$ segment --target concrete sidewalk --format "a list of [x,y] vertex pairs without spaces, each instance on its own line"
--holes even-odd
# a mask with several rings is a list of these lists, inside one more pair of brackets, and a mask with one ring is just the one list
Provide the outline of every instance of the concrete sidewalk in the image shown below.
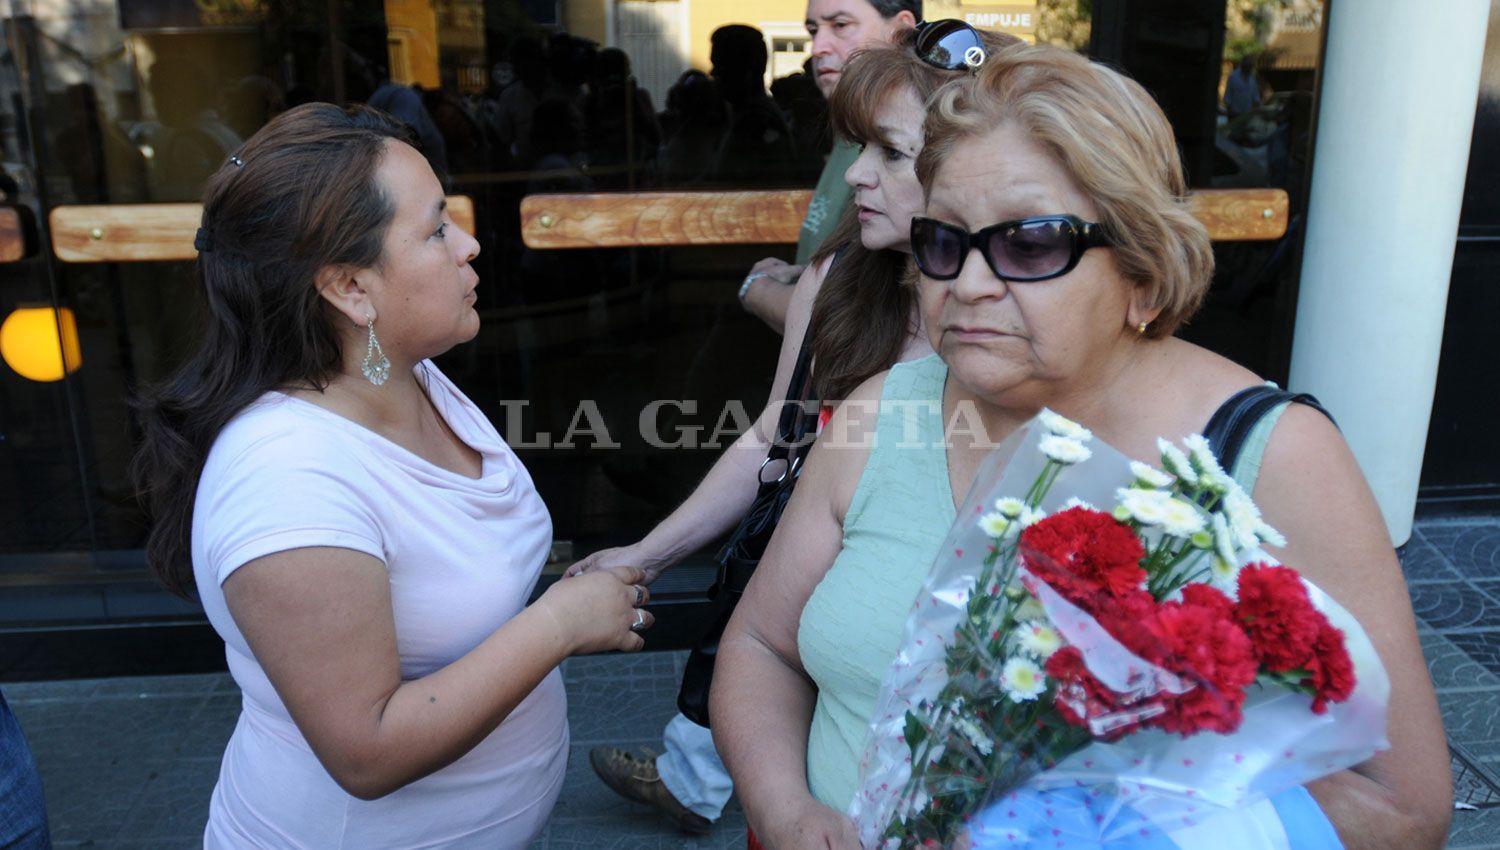
[[[221,752],[239,712],[239,693],[227,674],[8,684],[3,687],[29,738],[42,772],[57,848],[147,848],[173,850],[198,847]],[[1450,741],[1466,755],[1453,761],[1458,797],[1486,807],[1456,812],[1449,845],[1454,850],[1500,850],[1500,793],[1492,778],[1500,772],[1500,522],[1500,518],[1423,521],[1404,552],[1404,564],[1422,634],[1423,647],[1439,696]],[[550,827],[534,846],[550,848],[743,848],[746,821],[734,802],[712,835],[696,839],[681,834],[663,819],[612,794],[591,774],[586,751],[596,744],[660,748],[660,731],[672,714],[683,653],[577,658],[564,664],[573,742],[567,781]]]

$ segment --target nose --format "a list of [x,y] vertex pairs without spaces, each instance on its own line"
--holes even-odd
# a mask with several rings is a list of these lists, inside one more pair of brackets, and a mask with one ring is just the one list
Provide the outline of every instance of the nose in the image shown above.
[[826,27],[818,29],[811,38],[811,55],[815,57],[832,55],[832,36],[831,31]]
[[457,229],[461,235],[458,245],[459,254],[465,263],[470,262],[476,258],[480,252],[480,244],[477,239],[466,231],[460,228],[455,225],[455,229]]
[[950,291],[955,298],[964,303],[974,303],[988,298],[1003,299],[1009,294],[1009,285],[995,276],[988,266],[977,247],[971,247],[958,276],[948,284]]
[[854,161],[845,172],[844,178],[847,184],[855,189],[866,188],[875,188],[877,181],[870,159],[874,154],[874,150],[867,144]]

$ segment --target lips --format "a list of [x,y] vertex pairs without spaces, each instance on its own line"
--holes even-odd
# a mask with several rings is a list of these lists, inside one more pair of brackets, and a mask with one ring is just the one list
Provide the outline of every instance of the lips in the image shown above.
[[978,341],[998,339],[1015,335],[992,328],[974,326],[944,326],[944,333],[965,341]]

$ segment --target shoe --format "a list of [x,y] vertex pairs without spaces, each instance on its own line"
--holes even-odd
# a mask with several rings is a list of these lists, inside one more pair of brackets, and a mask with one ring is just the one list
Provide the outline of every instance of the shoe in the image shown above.
[[655,756],[647,751],[647,757],[643,758],[614,747],[594,747],[589,754],[590,764],[597,775],[610,789],[627,799],[653,807],[666,815],[684,832],[701,835],[712,831],[712,821],[689,810],[678,801],[661,781],[655,762]]

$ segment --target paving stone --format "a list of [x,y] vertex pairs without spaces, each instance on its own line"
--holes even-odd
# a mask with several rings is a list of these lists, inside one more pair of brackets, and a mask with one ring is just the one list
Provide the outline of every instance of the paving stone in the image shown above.
[[1416,616],[1433,628],[1443,632],[1455,629],[1491,628],[1500,626],[1500,603],[1468,582],[1445,582],[1412,585],[1409,589]]
[[626,678],[614,677],[597,679],[578,678],[566,683],[572,742],[579,745],[614,744],[618,741],[659,740],[666,723],[677,713],[676,700],[679,684],[673,676],[654,675],[647,677]]
[[1423,651],[1434,686],[1441,692],[1445,689],[1462,688],[1468,689],[1477,686],[1500,686],[1500,676],[1488,669],[1458,645],[1455,639],[1473,637],[1467,634],[1450,636],[1428,631],[1419,634]]
[[663,677],[674,678],[680,670],[680,657],[685,659],[686,653],[643,652],[631,654],[606,654],[571,658],[565,661],[562,668],[565,680],[578,680],[584,678],[595,680],[622,678]]
[[678,850],[738,850],[745,846],[746,828],[743,815],[737,812],[726,812],[709,835],[695,836],[682,833],[662,820],[612,816],[573,818],[567,817],[555,818],[549,827],[547,846],[550,850]]
[[1500,690],[1450,693],[1439,694],[1439,702],[1447,735],[1476,757],[1483,758],[1500,755]]
[[1500,808],[1475,811],[1459,811],[1454,813],[1449,835],[1447,850],[1500,850]]
[[1403,573],[1408,583],[1430,581],[1453,581],[1461,578],[1442,553],[1424,538],[1419,530],[1414,530],[1412,537],[1401,551],[1401,561]]
[[1482,523],[1460,523],[1424,524],[1420,529],[1422,537],[1440,551],[1463,576],[1473,579],[1482,578],[1500,578],[1500,523],[1486,522]]
[[1447,634],[1448,639],[1469,657],[1493,674],[1500,676],[1500,628],[1482,631],[1455,633]]
[[121,840],[144,841],[157,846],[176,841],[201,842],[208,816],[211,793],[219,773],[219,758],[185,759],[157,772],[143,790],[142,798],[121,824],[117,838]]
[[182,754],[183,731],[189,727],[206,697],[198,695],[150,698],[114,697],[79,700],[16,704],[13,708],[34,751],[62,759],[92,759],[103,761],[149,757],[168,762]]

